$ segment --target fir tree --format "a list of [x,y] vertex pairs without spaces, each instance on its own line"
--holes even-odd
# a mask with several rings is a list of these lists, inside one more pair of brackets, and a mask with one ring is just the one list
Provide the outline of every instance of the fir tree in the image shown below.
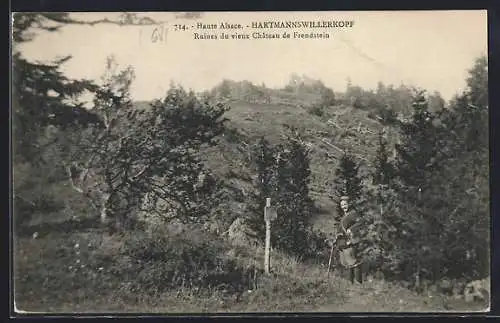
[[352,155],[348,153],[346,153],[341,157],[339,165],[335,172],[336,177],[335,181],[336,189],[335,201],[337,205],[337,212],[338,216],[341,216],[343,212],[340,208],[340,197],[348,195],[351,207],[359,209],[362,195],[362,180],[359,174],[359,166]]
[[289,128],[292,134],[286,137],[286,144],[280,147],[280,157],[277,163],[277,169],[276,184],[278,188],[278,193],[279,215],[273,230],[275,238],[274,241],[283,250],[300,255],[305,255],[308,251],[308,245],[307,241],[310,227],[310,222],[313,203],[309,195],[310,169],[310,159],[308,150],[303,141],[302,136],[293,128]]
[[61,199],[51,196],[47,189],[47,184],[52,183],[66,179],[64,170],[52,154],[52,150],[54,143],[51,133],[58,129],[69,135],[91,124],[99,124],[100,120],[95,114],[87,110],[73,100],[86,91],[93,92],[97,86],[88,80],[73,80],[63,75],[61,67],[70,57],[59,59],[52,62],[30,62],[21,54],[18,47],[23,43],[33,41],[37,31],[55,32],[62,26],[53,24],[54,19],[64,19],[69,14],[59,13],[16,13],[13,20],[12,95],[12,139],[13,157],[14,194],[15,220],[19,225],[35,213],[50,213],[58,209],[62,203]]
[[34,30],[43,30],[51,32],[57,31],[61,26],[51,24],[54,20],[67,19],[68,14],[56,13],[39,14],[29,13],[17,13],[13,22],[13,81],[12,85],[13,91],[12,95],[13,101],[13,149],[17,162],[42,162],[41,158],[45,145],[40,144],[40,139],[48,125],[66,128],[80,124],[99,123],[98,118],[91,112],[83,108],[81,104],[73,103],[74,99],[84,92],[96,90],[96,85],[86,80],[72,80],[63,75],[60,67],[71,58],[70,56],[59,59],[53,62],[41,63],[30,62],[21,55],[17,47],[22,43],[31,41],[35,36]]
[[393,189],[393,183],[395,172],[394,166],[389,160],[389,153],[387,147],[387,141],[384,135],[384,129],[379,132],[378,139],[378,145],[376,155],[373,163],[372,178],[372,184],[376,186],[376,201],[379,212],[375,212],[380,220],[384,221],[384,214],[392,201],[389,201],[391,195],[389,191]]
[[434,213],[440,217],[442,231],[440,243],[446,251],[442,257],[442,267],[446,269],[447,274],[454,276],[467,276],[473,279],[481,278],[489,273],[489,258],[488,254],[490,218],[489,205],[489,162],[487,88],[487,70],[486,59],[483,57],[476,60],[474,67],[469,71],[468,86],[465,92],[451,101],[448,108],[441,113],[441,121],[444,128],[442,142],[446,159],[439,177],[435,175],[435,184],[439,189],[440,208],[436,207]]
[[394,249],[394,233],[400,222],[398,207],[398,200],[393,185],[395,173],[394,165],[389,159],[389,153],[387,147],[388,143],[385,137],[385,127],[378,133],[378,145],[376,155],[373,162],[373,166],[371,174],[372,180],[372,184],[375,185],[375,193],[368,191],[373,207],[371,211],[372,216],[365,219],[365,223],[367,227],[366,245],[362,248],[365,258],[376,265],[376,270],[382,272],[387,272],[392,270],[392,253]]
[[392,164],[389,160],[389,152],[387,148],[387,141],[384,135],[385,135],[384,130],[381,130],[378,135],[378,145],[374,162],[372,177],[372,183],[375,185],[390,185],[394,175],[394,168]]
[[263,211],[266,204],[266,198],[273,198],[276,196],[275,191],[275,182],[274,182],[276,163],[275,156],[275,150],[264,137],[261,137],[253,152],[253,163],[255,167],[256,174],[256,178],[254,182],[255,188],[251,201],[249,205],[250,211],[249,216],[247,220],[252,230],[256,233],[259,240],[264,241],[265,237],[265,224],[263,218]]
[[310,166],[309,152],[301,137],[294,129],[290,127],[292,134],[286,137],[283,143],[271,148],[269,142],[262,137],[256,147],[254,161],[257,173],[255,184],[256,191],[253,197],[250,209],[249,224],[263,242],[265,235],[265,228],[263,218],[263,212],[267,197],[271,198],[271,205],[277,209],[278,215],[272,226],[272,244],[283,251],[302,256],[308,252],[308,239],[313,202],[309,196]]
[[467,94],[471,103],[472,103],[476,106],[484,108],[488,108],[489,103],[488,96],[488,59],[484,54],[475,60],[474,65],[469,71],[469,76],[466,80],[467,86]]
[[405,267],[412,268],[412,272],[404,275],[415,275],[415,283],[418,288],[422,272],[427,274],[431,277],[442,251],[438,240],[443,224],[436,212],[436,208],[442,203],[438,193],[440,189],[436,182],[442,169],[442,159],[440,143],[442,133],[439,127],[434,124],[435,114],[429,112],[427,100],[423,91],[417,91],[414,97],[412,118],[409,122],[401,124],[400,133],[400,144],[396,145],[397,154],[396,165],[399,182],[397,186],[398,195],[400,200],[400,212],[407,215],[403,218],[400,216],[393,219],[396,230],[396,234],[393,238],[398,247],[394,250],[398,257],[399,270]]
[[397,156],[396,165],[398,176],[402,181],[404,185],[423,189],[431,174],[438,169],[439,164],[437,159],[438,155],[438,147],[436,144],[438,140],[438,134],[437,129],[433,123],[435,116],[428,111],[428,104],[423,91],[420,91],[415,94],[413,105],[413,111],[412,120],[407,123],[402,123],[400,129],[400,144],[396,145]]

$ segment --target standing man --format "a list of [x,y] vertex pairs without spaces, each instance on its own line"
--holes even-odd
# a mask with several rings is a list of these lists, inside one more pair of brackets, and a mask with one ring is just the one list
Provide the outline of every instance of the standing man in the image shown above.
[[361,240],[361,229],[362,225],[361,220],[354,211],[349,208],[349,198],[346,196],[341,196],[340,206],[343,212],[343,216],[340,221],[340,237],[338,241],[339,255],[341,265],[348,270],[349,275],[349,279],[353,284],[355,280],[361,284],[363,280],[362,260],[358,253],[359,253],[358,247]]

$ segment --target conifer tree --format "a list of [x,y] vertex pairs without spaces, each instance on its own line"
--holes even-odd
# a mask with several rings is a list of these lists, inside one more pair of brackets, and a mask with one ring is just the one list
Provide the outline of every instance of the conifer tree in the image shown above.
[[335,201],[337,205],[337,214],[340,218],[343,212],[340,208],[340,197],[348,195],[351,207],[359,209],[361,205],[362,189],[362,180],[359,174],[359,166],[352,155],[348,153],[344,153],[341,158],[339,165],[335,172],[336,177],[335,181],[336,187]]
[[437,158],[438,156],[438,148],[436,144],[437,138],[437,130],[433,123],[435,116],[429,112],[427,102],[424,91],[417,91],[415,95],[413,103],[413,113],[411,121],[407,123],[402,123],[400,127],[400,133],[401,143],[396,145],[397,156],[396,163],[398,177],[403,181],[404,185],[423,189],[433,171],[436,171],[439,165]]
[[392,180],[394,176],[394,167],[389,160],[389,152],[387,148],[387,139],[383,136],[385,135],[384,130],[381,130],[378,135],[378,145],[374,162],[372,177],[372,183],[375,185],[390,185]]
[[255,184],[256,191],[250,204],[250,214],[247,220],[262,242],[265,237],[265,228],[263,218],[263,212],[267,197],[271,198],[271,205],[277,209],[278,215],[272,226],[272,244],[283,251],[303,256],[309,249],[307,238],[310,231],[310,222],[313,202],[309,195],[310,167],[309,151],[296,129],[287,127],[291,134],[286,136],[284,142],[273,147],[262,137],[256,146],[254,162],[257,173]]
[[34,213],[42,213],[59,208],[62,203],[47,190],[47,184],[67,179],[64,170],[50,153],[55,141],[50,135],[56,128],[70,135],[76,130],[91,124],[99,124],[100,120],[95,114],[87,110],[73,100],[86,91],[93,92],[97,86],[88,80],[74,80],[62,75],[61,66],[71,58],[66,57],[50,62],[30,62],[21,54],[19,46],[34,39],[37,31],[53,32],[62,27],[49,23],[55,19],[65,19],[68,14],[62,13],[16,13],[13,20],[12,93],[12,139],[13,161],[15,221],[20,224],[30,217]]
[[476,59],[472,68],[468,71],[469,75],[466,81],[468,89],[467,90],[467,94],[471,103],[478,107],[488,108],[489,104],[488,95],[488,59],[485,55],[481,55]]
[[13,148],[16,159],[20,162],[26,161],[31,162],[41,162],[41,158],[45,145],[40,144],[40,138],[47,126],[51,125],[65,128],[74,126],[76,121],[82,124],[95,123],[99,122],[97,116],[83,108],[81,104],[73,103],[74,99],[85,91],[95,91],[96,85],[86,80],[72,80],[63,75],[60,67],[71,58],[70,56],[46,63],[36,63],[30,62],[23,57],[19,51],[18,46],[33,39],[35,35],[32,29],[37,29],[52,32],[59,30],[60,26],[55,26],[50,24],[51,19],[66,19],[68,14],[56,13],[47,14],[17,13],[13,22],[13,81],[12,86],[13,110]]
[[[398,264],[403,267],[412,268],[412,272],[404,275],[414,275],[415,283],[418,287],[422,273],[426,273],[431,277],[434,270],[438,264],[443,251],[439,242],[439,236],[442,231],[443,222],[436,212],[436,207],[442,207],[442,201],[439,196],[440,185],[437,183],[443,163],[440,144],[442,131],[434,123],[436,115],[430,112],[424,91],[416,91],[413,103],[413,115],[409,122],[400,124],[400,144],[396,145],[397,155],[396,164],[398,179],[397,189],[401,207],[399,216],[392,221],[396,229],[396,234],[393,238],[398,247],[395,251],[399,256]],[[406,214],[403,218],[401,214]]]
[[265,237],[265,224],[263,220],[263,211],[266,204],[266,198],[273,198],[276,196],[275,191],[275,184],[274,180],[276,169],[275,150],[265,138],[261,137],[255,147],[253,153],[253,163],[255,167],[256,175],[257,175],[254,182],[255,190],[249,204],[250,213],[247,219],[248,223],[257,236],[259,240],[264,241]]
[[383,210],[393,202],[388,200],[391,193],[388,191],[393,189],[393,182],[395,174],[394,165],[389,160],[389,153],[387,147],[387,141],[385,137],[384,128],[378,133],[378,145],[376,155],[373,163],[372,178],[372,184],[376,186],[376,199],[380,212],[376,212],[382,221],[385,210]]
[[395,173],[394,166],[390,160],[384,128],[378,133],[378,145],[376,155],[373,162],[371,177],[372,177],[372,184],[375,185],[375,193],[368,192],[370,196],[373,207],[370,218],[365,221],[367,225],[367,244],[364,249],[365,257],[376,264],[376,269],[382,272],[386,271],[390,269],[391,253],[393,249],[393,242],[391,236],[395,228],[394,224],[397,223],[397,197],[394,191],[393,185]]
[[309,247],[307,241],[309,235],[311,215],[313,204],[312,200],[309,195],[310,169],[310,160],[308,148],[304,144],[303,139],[296,129],[292,127],[288,130],[292,133],[287,136],[285,145],[279,146],[280,153],[277,163],[276,188],[277,186],[279,215],[276,224],[273,228],[274,243],[282,249],[286,251],[300,255],[306,254]]
[[467,276],[471,279],[481,278],[489,273],[489,257],[488,253],[490,220],[489,203],[489,175],[488,110],[488,100],[487,96],[488,86],[486,57],[479,57],[469,72],[466,90],[451,101],[448,109],[443,110],[441,114],[441,121],[444,128],[443,145],[446,158],[440,178],[440,194],[442,207],[436,213],[443,213],[443,238],[442,242],[446,247],[446,252],[443,256],[443,266],[449,275],[458,276]]

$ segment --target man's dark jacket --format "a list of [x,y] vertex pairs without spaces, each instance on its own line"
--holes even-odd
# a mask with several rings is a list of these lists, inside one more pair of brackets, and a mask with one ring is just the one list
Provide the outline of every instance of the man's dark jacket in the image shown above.
[[357,254],[357,246],[362,239],[362,227],[361,220],[354,211],[350,211],[340,220],[341,231],[342,235],[337,243],[340,250],[340,258],[341,264],[345,267],[352,267],[356,266],[360,263],[361,259]]

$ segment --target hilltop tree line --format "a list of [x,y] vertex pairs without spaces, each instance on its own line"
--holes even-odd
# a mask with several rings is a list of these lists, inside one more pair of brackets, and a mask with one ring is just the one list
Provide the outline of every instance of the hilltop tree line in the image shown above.
[[[336,92],[325,85],[321,80],[317,80],[304,75],[293,73],[290,77],[288,83],[281,89],[268,88],[264,83],[256,85],[248,81],[238,82],[226,79],[209,91],[205,91],[203,95],[220,100],[239,100],[248,102],[265,104],[274,103],[295,104],[299,101],[312,115],[323,116],[328,109],[337,106],[351,106],[357,109],[369,111],[368,117],[378,120],[387,125],[395,125],[399,119],[408,118],[412,113],[412,102],[414,95],[412,87],[402,84],[396,86],[379,82],[375,90],[367,90],[348,81],[344,92]],[[437,112],[443,109],[447,104],[438,91],[426,95],[430,111]]]
[[[96,218],[117,231],[136,224],[141,216],[157,215],[166,222],[176,219],[186,223],[199,223],[208,219],[221,198],[219,193],[225,179],[214,176],[202,161],[201,147],[215,145],[226,130],[226,104],[216,103],[238,89],[237,95],[252,98],[268,97],[265,86],[257,87],[248,82],[236,87],[227,81],[210,93],[199,95],[174,86],[160,99],[141,109],[134,106],[129,92],[135,74],[131,67],[120,69],[112,57],[107,61],[105,73],[99,84],[86,80],[70,80],[61,73],[61,67],[70,57],[47,64],[29,62],[17,51],[13,56],[13,139],[15,219],[17,229],[36,213],[53,214],[68,206],[82,213],[96,214]],[[390,159],[385,134],[380,132],[378,152],[372,163],[371,186],[363,186],[355,157],[345,153],[336,174],[336,199],[347,194],[366,225],[365,255],[387,273],[398,279],[439,279],[444,276],[478,277],[487,274],[489,266],[489,233],[487,60],[483,57],[477,60],[467,80],[468,88],[446,106],[440,101],[438,109],[433,102],[438,99],[421,91],[411,93],[410,120],[389,125],[398,127],[400,139],[395,160]],[[309,195],[310,163],[308,148],[295,128],[288,128],[282,144],[271,146],[264,137],[254,145],[252,153],[255,178],[255,194],[250,198],[248,220],[260,240],[264,238],[262,212],[266,197],[271,197],[280,214],[273,227],[273,246],[304,257],[324,248],[322,236],[312,230],[313,202]],[[54,23],[72,23],[66,14],[21,14],[14,19],[14,45],[32,40],[32,28],[55,31]],[[300,92],[310,87],[318,90],[325,105],[332,105],[338,98],[322,84],[295,81],[287,89]],[[89,110],[75,100],[84,92],[91,92],[95,97]],[[46,188],[59,183],[65,183],[64,189],[52,190]],[[392,91],[381,86],[377,93],[381,96]],[[369,101],[361,104],[369,106],[376,103]]]
[[217,85],[210,91],[207,91],[203,94],[207,97],[211,97],[218,101],[225,100],[241,100],[253,103],[269,103],[271,99],[270,94],[270,90],[263,84],[259,86],[255,85],[251,82],[247,81],[237,82],[225,79],[221,83]]

